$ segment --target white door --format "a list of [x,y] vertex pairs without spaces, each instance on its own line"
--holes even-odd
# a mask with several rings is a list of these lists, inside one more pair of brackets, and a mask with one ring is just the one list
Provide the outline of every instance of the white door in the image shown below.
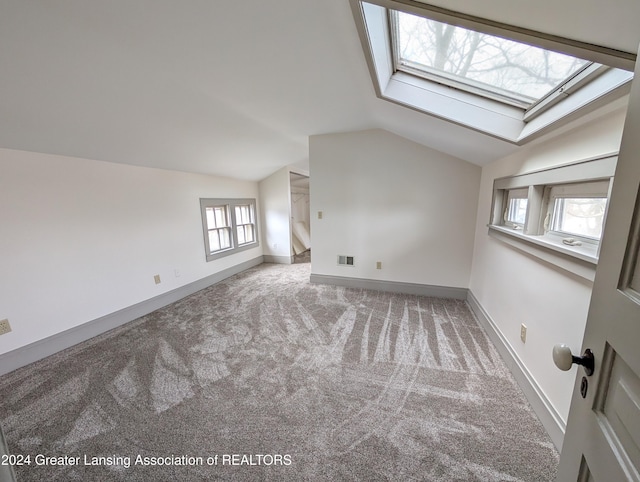
[[640,61],[636,68],[615,178],[589,312],[582,352],[589,347],[595,356],[595,372],[586,378],[588,385],[585,398],[580,393],[585,370],[579,367],[575,385],[560,462],[558,481],[586,481],[613,482],[631,480],[640,482],[640,230]]

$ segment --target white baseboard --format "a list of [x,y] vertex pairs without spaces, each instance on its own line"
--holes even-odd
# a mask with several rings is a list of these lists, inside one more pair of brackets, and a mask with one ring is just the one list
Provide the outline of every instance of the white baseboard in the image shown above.
[[311,283],[324,284],[343,286],[351,288],[370,289],[374,290],[434,297],[449,298],[466,300],[468,289],[464,288],[439,286],[411,283],[365,279],[315,274],[312,273],[310,277]]
[[[501,332],[470,290],[464,288],[448,287],[311,274],[311,283],[329,284],[354,288],[370,289],[426,296],[466,299],[472,311],[507,365],[556,447],[560,450],[562,446],[566,425],[551,403]],[[127,323],[254,266],[267,262],[267,256],[258,257],[145,301],[139,303],[4,354],[0,354],[0,376],[53,354]]]
[[152,298],[56,334],[9,352],[0,355],[0,376],[82,342],[141,317],[245,270],[263,263],[263,255],[255,258]]
[[266,263],[285,264],[293,264],[293,257],[291,256],[283,256],[269,255],[265,255],[263,256],[265,264]]
[[528,400],[534,411],[545,428],[557,449],[561,450],[566,428],[566,424],[560,415],[546,396],[529,371],[519,358],[514,350],[502,333],[471,291],[469,289],[467,301],[472,311],[507,365]]

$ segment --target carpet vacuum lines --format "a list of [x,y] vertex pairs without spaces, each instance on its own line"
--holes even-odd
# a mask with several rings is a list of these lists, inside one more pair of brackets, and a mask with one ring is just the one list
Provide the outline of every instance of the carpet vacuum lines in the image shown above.
[[[31,457],[32,464],[14,467],[20,482],[60,481],[143,482],[152,480],[289,481],[554,481],[559,455],[501,358],[463,300],[442,299],[309,283],[310,264],[289,265],[263,264],[240,273],[123,326],[40,361],[0,377],[0,419],[11,454]],[[36,458],[60,463],[34,464]]]

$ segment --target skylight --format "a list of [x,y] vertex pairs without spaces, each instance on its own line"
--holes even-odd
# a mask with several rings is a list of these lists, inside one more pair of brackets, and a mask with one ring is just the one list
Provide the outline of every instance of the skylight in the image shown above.
[[421,2],[408,2],[404,0],[349,0],[375,90],[379,98],[509,142],[521,145],[553,130],[561,125],[620,99],[629,92],[637,55],[505,24],[456,12]]
[[395,69],[421,76],[439,82],[522,107],[529,107],[589,66],[592,62],[491,35],[455,26],[403,12],[391,11],[395,33]]

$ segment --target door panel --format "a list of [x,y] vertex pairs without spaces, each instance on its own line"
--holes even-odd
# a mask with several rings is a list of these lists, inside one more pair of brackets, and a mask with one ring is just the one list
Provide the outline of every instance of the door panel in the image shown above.
[[627,294],[631,298],[640,304],[640,264],[639,260],[640,256],[640,190],[636,196],[636,204],[633,217],[632,225],[623,267],[619,288]]
[[597,401],[595,409],[601,428],[607,437],[620,453],[621,457],[629,467],[626,471],[632,471],[633,466],[637,472],[640,467],[640,378],[614,349],[607,345],[605,352],[605,365],[601,368],[605,378],[608,378],[607,389],[603,391],[602,399]]
[[[607,482],[631,480],[640,481],[640,233],[640,63],[637,63],[614,181],[594,284],[582,351],[590,347],[595,357],[595,368],[593,376],[587,376],[582,368],[574,369],[577,373],[558,474],[558,482],[585,481]],[[580,393],[583,378],[587,380],[588,388],[584,397]]]

